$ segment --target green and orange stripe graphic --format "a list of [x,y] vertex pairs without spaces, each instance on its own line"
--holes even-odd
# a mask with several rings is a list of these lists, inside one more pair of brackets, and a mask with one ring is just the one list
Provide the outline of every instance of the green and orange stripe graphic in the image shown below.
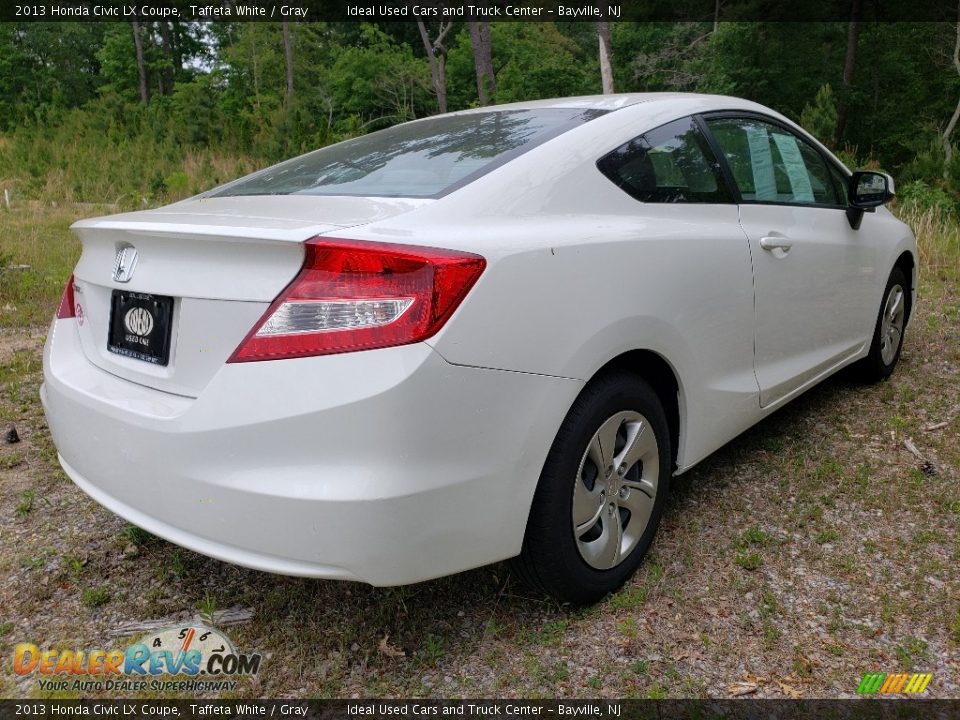
[[920,694],[925,691],[932,678],[932,673],[867,673],[863,678],[857,690],[858,694]]

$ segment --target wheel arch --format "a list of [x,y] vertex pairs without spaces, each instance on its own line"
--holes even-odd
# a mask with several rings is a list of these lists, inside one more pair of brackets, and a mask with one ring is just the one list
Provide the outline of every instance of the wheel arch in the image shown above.
[[678,466],[679,449],[684,418],[682,386],[675,368],[665,357],[651,350],[637,349],[622,353],[608,361],[595,372],[589,381],[613,371],[627,371],[647,381],[657,395],[666,415],[670,436],[672,469],[676,470]]
[[899,255],[894,263],[893,267],[901,269],[907,279],[910,286],[907,293],[908,302],[907,305],[907,322],[909,322],[912,314],[917,281],[916,272],[917,263],[913,254],[910,250],[905,250]]

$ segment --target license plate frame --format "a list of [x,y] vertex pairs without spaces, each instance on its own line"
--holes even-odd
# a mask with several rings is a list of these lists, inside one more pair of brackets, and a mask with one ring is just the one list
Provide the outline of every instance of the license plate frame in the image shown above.
[[126,357],[160,366],[167,366],[169,362],[174,302],[172,297],[117,289],[113,289],[111,297],[111,308],[107,348],[110,352]]

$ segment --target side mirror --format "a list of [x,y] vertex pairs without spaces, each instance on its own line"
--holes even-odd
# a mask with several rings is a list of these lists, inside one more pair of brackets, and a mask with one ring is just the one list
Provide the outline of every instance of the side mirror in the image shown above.
[[848,190],[848,198],[850,207],[863,210],[877,207],[890,201],[895,195],[895,190],[893,178],[885,173],[870,171],[858,171],[853,173],[849,181]]

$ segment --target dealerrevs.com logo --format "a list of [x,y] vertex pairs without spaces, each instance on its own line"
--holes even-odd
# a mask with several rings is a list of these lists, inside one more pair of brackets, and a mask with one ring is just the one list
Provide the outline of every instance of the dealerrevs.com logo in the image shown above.
[[[21,676],[36,674],[41,690],[68,691],[117,691],[172,690],[189,691],[234,689],[236,677],[257,675],[263,655],[238,653],[230,639],[220,631],[199,624],[167,628],[148,634],[124,650],[105,650],[97,648],[88,650],[41,650],[36,644],[20,643],[14,649],[14,672]],[[174,679],[160,680],[161,675]]]

